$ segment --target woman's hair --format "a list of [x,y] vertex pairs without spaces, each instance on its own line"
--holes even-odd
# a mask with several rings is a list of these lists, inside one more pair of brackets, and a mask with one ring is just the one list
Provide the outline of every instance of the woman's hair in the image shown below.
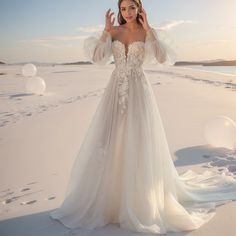
[[[119,10],[117,20],[118,18],[118,22],[121,26],[122,25],[126,23],[126,21],[123,17],[120,10],[120,6],[123,0],[119,0],[118,3],[118,8]],[[138,8],[138,12],[141,12],[142,7],[142,3],[141,0],[132,0],[136,5]],[[142,16],[138,14],[136,20],[138,24],[141,24],[139,20],[140,17],[142,20]]]

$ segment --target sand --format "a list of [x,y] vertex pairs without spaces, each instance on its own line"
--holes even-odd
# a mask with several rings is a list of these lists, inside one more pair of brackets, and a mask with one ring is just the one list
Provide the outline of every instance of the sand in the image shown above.
[[[114,65],[102,66],[87,65],[75,66],[39,66],[37,75],[45,80],[47,88],[43,96],[34,95],[29,93],[25,90],[25,79],[21,73],[21,66],[0,65],[0,73],[0,105],[0,232],[1,236],[16,236],[89,235],[133,235],[133,233],[120,228],[114,223],[95,230],[70,230],[49,217],[49,211],[59,206],[62,201],[72,165],[93,115],[111,75]],[[218,115],[225,115],[236,121],[236,76],[232,76],[213,72],[201,71],[183,67],[174,67],[150,65],[144,67],[145,72],[153,87],[165,129],[171,153],[178,172],[190,169],[200,172],[208,168],[213,168],[219,171],[226,171],[236,177],[236,151],[224,148],[215,148],[207,144],[203,134],[204,124]],[[236,201],[217,207],[217,214],[211,221],[197,230],[179,233],[170,233],[166,235],[211,236],[236,235],[236,226],[232,219],[236,219]]]

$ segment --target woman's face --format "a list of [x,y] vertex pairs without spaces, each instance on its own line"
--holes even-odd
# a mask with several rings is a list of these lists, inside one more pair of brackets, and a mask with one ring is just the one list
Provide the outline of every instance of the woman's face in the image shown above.
[[123,0],[120,5],[120,11],[123,17],[126,21],[127,22],[131,22],[135,20],[136,20],[136,19],[138,12],[138,8],[136,4],[131,0]]

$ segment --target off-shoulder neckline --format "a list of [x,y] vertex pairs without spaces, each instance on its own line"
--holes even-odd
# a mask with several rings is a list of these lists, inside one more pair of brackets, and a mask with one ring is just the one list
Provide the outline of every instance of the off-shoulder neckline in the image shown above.
[[[116,42],[119,43],[125,48],[125,53],[124,51],[125,57],[126,62],[129,54],[129,47],[137,43],[138,44],[139,43],[143,45],[145,45],[145,42],[143,41],[134,41],[127,44],[127,45],[120,41],[121,40],[116,39],[111,42],[114,43]],[[127,47],[127,51],[126,49]]]
[[120,43],[126,47],[127,48],[131,45],[135,43],[141,43],[145,44],[145,42],[140,40],[139,41],[135,41],[131,42],[126,45],[126,44],[117,39],[116,39],[112,41],[112,43],[116,42],[116,41]]

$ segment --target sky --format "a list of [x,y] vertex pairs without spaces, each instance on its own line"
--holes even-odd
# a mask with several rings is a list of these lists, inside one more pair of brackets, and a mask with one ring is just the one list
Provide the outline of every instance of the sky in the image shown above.
[[[8,63],[14,63],[31,61],[64,63],[62,62],[74,62],[86,60],[83,50],[83,41],[86,37],[93,36],[98,37],[105,25],[105,13],[110,7],[115,13],[116,19],[118,11],[117,0],[20,0],[0,0],[0,61]],[[175,51],[177,55],[177,60],[211,60],[217,59],[236,60],[236,13],[235,15],[236,4],[236,0],[143,0],[143,6],[147,13],[149,25],[165,30],[167,37],[166,41]],[[115,25],[119,25],[116,20]]]

